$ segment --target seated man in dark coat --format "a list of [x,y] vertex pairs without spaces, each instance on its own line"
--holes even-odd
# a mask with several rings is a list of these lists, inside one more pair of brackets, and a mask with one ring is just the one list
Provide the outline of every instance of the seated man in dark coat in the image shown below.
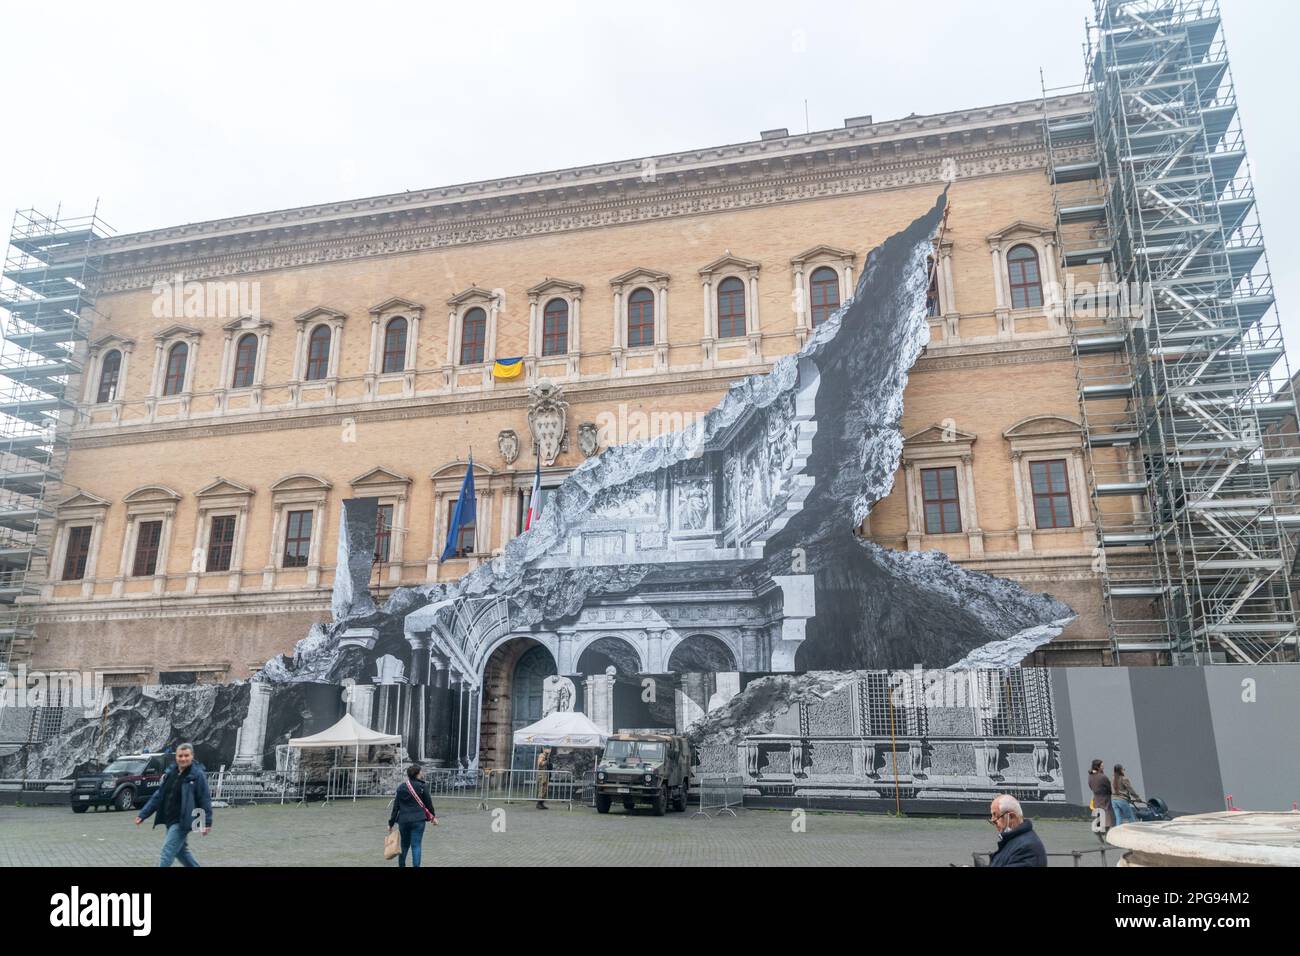
[[990,810],[990,821],[999,831],[998,847],[989,859],[989,867],[1045,867],[1047,863],[1045,847],[1033,829],[1032,822],[1024,818],[1021,806],[1016,798],[1002,793],[993,799]]

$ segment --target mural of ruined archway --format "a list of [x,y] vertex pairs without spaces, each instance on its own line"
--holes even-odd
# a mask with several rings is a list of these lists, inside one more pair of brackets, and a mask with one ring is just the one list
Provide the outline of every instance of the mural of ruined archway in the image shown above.
[[682,638],[670,653],[667,664],[668,671],[673,673],[708,672],[726,672],[738,670],[737,655],[731,646],[720,637],[706,633],[693,633]]
[[582,688],[581,696],[584,712],[599,726],[609,732],[640,727],[644,721],[641,703],[641,679],[638,675],[647,671],[639,649],[623,637],[603,636],[590,641],[577,657],[577,672],[581,674]]
[[[540,642],[528,637],[514,637],[499,644],[488,658],[483,672],[479,754],[479,766],[483,768],[505,768],[511,765],[511,746],[516,710],[516,679],[524,668],[524,685],[540,673],[557,674],[555,662],[548,649]],[[530,690],[527,685],[518,689],[526,695]]]

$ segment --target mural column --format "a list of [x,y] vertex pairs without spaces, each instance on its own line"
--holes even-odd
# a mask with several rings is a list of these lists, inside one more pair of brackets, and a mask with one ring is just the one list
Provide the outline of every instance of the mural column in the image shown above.
[[267,683],[255,681],[250,684],[250,696],[247,714],[238,732],[236,743],[236,750],[233,766],[261,769],[263,765],[263,751],[273,685]]

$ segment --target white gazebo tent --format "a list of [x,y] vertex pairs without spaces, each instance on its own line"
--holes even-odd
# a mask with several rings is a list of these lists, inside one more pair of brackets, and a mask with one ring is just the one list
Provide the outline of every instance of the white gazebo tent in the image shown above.
[[574,711],[555,711],[532,724],[514,732],[513,741],[514,747],[552,747],[570,749],[602,749],[606,744],[608,735],[598,727],[583,713]]
[[[401,747],[402,739],[400,735],[383,733],[363,726],[350,713],[346,713],[336,724],[314,735],[290,739],[287,744],[291,753],[293,749],[333,749],[338,750],[350,747],[354,749],[354,764],[352,778],[352,798],[356,800],[360,749],[364,747],[381,746]],[[335,770],[339,766],[336,753]],[[305,777],[303,784],[305,797]]]
[[532,724],[515,731],[513,739],[514,746],[547,746],[571,749],[581,749],[604,748],[608,735],[598,727],[584,713],[573,711],[555,711]]

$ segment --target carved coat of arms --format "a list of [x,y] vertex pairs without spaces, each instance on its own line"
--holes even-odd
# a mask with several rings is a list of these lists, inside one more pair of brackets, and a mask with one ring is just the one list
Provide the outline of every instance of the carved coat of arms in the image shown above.
[[563,399],[560,388],[548,379],[544,379],[529,388],[529,402],[528,421],[533,440],[543,464],[549,466],[553,464],[567,444],[567,402]]

